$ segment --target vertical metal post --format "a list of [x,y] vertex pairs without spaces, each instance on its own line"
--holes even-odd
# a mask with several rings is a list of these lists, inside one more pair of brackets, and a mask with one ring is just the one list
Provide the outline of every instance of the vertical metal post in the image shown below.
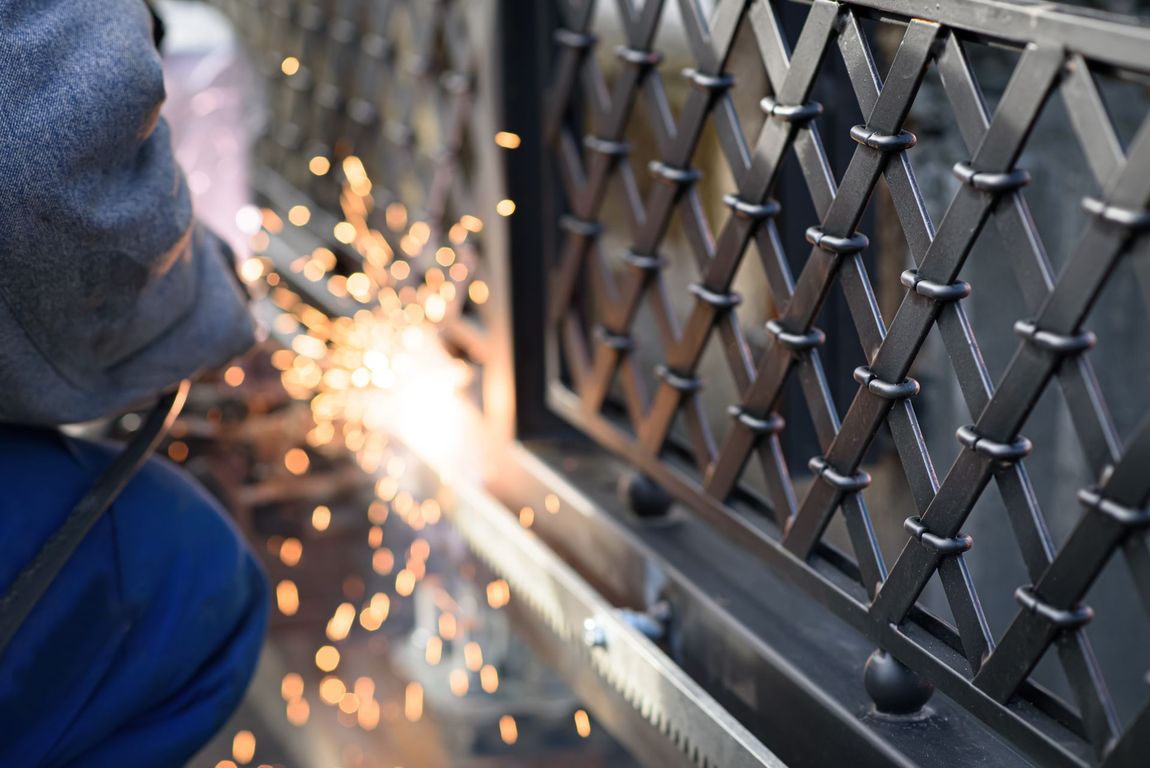
[[492,296],[500,298],[488,322],[492,352],[485,379],[485,409],[493,423],[506,437],[525,438],[539,435],[559,425],[545,405],[546,368],[545,343],[548,254],[553,252],[554,197],[549,186],[548,155],[542,136],[543,102],[549,70],[550,43],[554,24],[551,3],[524,3],[496,0],[495,22],[488,55],[495,60],[487,71],[493,74],[493,81],[486,84],[494,115],[495,130],[515,133],[522,141],[515,150],[498,150],[496,172],[502,179],[506,197],[515,202],[515,213],[502,221],[497,238],[487,243]]

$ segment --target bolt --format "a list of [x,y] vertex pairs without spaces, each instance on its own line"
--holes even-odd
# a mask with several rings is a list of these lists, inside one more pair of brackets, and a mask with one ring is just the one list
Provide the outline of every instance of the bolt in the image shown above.
[[583,627],[583,635],[584,643],[590,648],[605,648],[607,644],[607,635],[605,629],[597,619],[590,617],[584,620]]

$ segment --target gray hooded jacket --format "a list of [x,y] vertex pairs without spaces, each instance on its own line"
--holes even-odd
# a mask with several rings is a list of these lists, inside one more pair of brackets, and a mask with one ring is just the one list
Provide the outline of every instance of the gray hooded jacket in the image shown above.
[[253,328],[224,247],[214,236],[194,224],[188,190],[173,158],[168,128],[158,114],[165,95],[160,60],[153,44],[150,14],[142,0],[0,0],[0,420],[48,424],[75,422],[116,412],[204,368],[220,365],[253,344]]

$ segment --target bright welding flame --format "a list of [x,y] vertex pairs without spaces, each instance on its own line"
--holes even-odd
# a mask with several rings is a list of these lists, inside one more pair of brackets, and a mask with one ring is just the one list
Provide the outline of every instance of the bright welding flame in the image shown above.
[[[272,362],[291,398],[309,403],[312,420],[304,444],[287,447],[282,459],[285,472],[298,476],[328,472],[325,456],[334,448],[347,448],[363,470],[376,476],[376,499],[367,511],[374,528],[369,536],[374,573],[394,579],[396,595],[410,598],[427,571],[429,551],[424,540],[406,556],[383,546],[382,525],[391,511],[417,531],[440,521],[444,510],[436,499],[416,501],[404,486],[403,469],[390,460],[389,438],[395,436],[433,465],[477,474],[483,471],[482,441],[464,393],[472,382],[472,367],[445,351],[438,324],[452,322],[464,312],[481,311],[494,297],[477,255],[485,221],[471,212],[454,212],[448,221],[390,199],[391,193],[374,185],[364,162],[352,153],[337,161],[319,153],[300,160],[312,174],[338,176],[342,181],[339,212],[333,219],[296,200],[279,213],[254,209],[244,214],[265,240],[291,226],[315,228],[324,221],[322,235],[346,246],[301,253],[276,273],[269,257],[252,260],[243,268],[246,282],[266,281],[268,298],[280,313],[270,324],[272,331],[289,339],[287,347],[272,354]],[[388,619],[387,603],[342,605],[328,623],[326,635],[334,643],[346,638],[355,623],[372,633]],[[297,585],[286,580],[276,586],[279,612],[291,616],[300,609]],[[346,311],[335,317],[307,301],[312,289],[325,286]],[[298,564],[304,551],[300,539],[283,540],[276,553],[287,568]],[[324,532],[335,522],[328,506],[315,507],[310,522],[315,532]],[[245,384],[245,369],[235,366],[225,374],[225,383],[235,388]],[[501,608],[509,598],[505,584],[488,593],[489,603]],[[514,150],[521,137],[503,131],[495,139],[500,146]],[[493,212],[507,217],[515,211],[515,201],[504,199]],[[485,667],[477,646],[467,666],[473,673]],[[443,620],[444,639],[455,635],[451,616]],[[285,59],[285,74],[301,66],[296,58]],[[302,277],[310,284],[304,295],[293,289]],[[334,670],[334,653],[317,660]],[[535,510],[523,514],[524,526],[535,522]],[[351,254],[358,254],[354,269],[347,269]]]

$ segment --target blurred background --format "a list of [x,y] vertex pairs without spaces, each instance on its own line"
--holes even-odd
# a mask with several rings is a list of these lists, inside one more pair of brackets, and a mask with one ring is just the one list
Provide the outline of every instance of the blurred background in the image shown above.
[[[417,426],[441,437],[432,442],[457,462],[481,461],[481,446],[452,421],[451,403],[474,385],[471,367],[438,351],[434,323],[486,300],[486,286],[472,272],[483,222],[473,215],[456,222],[450,246],[439,249],[435,272],[412,276],[402,251],[419,252],[430,237],[429,222],[408,217],[407,204],[376,189],[352,147],[304,143],[300,123],[338,123],[309,82],[322,74],[308,68],[306,26],[323,23],[319,5],[234,3],[233,13],[260,14],[268,33],[264,39],[240,38],[231,18],[205,3],[169,1],[158,6],[166,27],[164,50],[168,98],[165,110],[200,218],[232,243],[242,276],[256,302],[265,340],[245,359],[194,386],[189,402],[161,450],[199,479],[224,503],[263,562],[273,587],[273,619],[258,671],[244,703],[233,719],[191,764],[197,768],[231,768],[236,765],[335,768],[470,766],[625,766],[633,763],[550,668],[523,641],[509,585],[480,563],[443,520],[459,501],[419,459],[388,438],[388,430]],[[413,186],[407,199],[422,207],[435,173],[415,156],[410,170],[392,176]],[[125,436],[140,425],[138,414],[127,414],[115,426]],[[365,223],[385,215],[386,239]],[[324,288],[321,298],[304,298],[300,286]],[[308,63],[337,67],[335,52]],[[257,46],[282,45],[283,55]],[[419,42],[399,35],[398,45]]]

